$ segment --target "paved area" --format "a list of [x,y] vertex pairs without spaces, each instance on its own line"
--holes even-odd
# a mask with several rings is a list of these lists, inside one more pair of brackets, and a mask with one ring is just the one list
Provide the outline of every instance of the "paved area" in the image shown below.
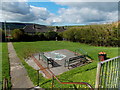
[[[76,57],[75,52],[69,51],[71,50],[62,49],[60,50],[56,50],[48,52],[44,52],[44,54],[47,58],[51,58],[55,61],[54,62],[53,66],[54,64],[53,68],[50,64],[49,67],[49,68],[55,75],[59,75],[65,72],[70,70],[71,69],[75,68],[75,66],[71,65],[69,68],[64,66],[65,62],[65,60],[67,60],[72,57]],[[39,55],[40,54],[35,54],[34,56],[36,59],[37,60],[38,60],[45,69],[47,65],[44,61],[45,60],[41,60],[41,57],[39,61]],[[85,65],[83,63],[79,63],[78,67],[79,66]]]
[[[50,69],[54,74],[55,75],[59,75],[65,72],[70,70],[71,69],[75,68],[76,66],[77,65],[70,65],[69,69],[67,69],[69,68],[64,66],[65,62],[65,60],[67,60],[72,57],[73,57],[77,56],[74,54],[76,53],[65,49],[60,49],[62,50],[56,50],[48,52],[44,52],[44,55],[48,58],[50,58],[54,60],[53,66],[53,68],[51,64],[49,65],[49,69],[48,71],[47,65],[47,63],[43,60],[42,59],[39,55],[39,53],[34,54],[34,56],[30,57],[29,58],[25,60],[30,66],[37,70],[40,70],[39,74],[40,73],[42,73],[44,77],[49,78],[53,77],[52,76],[52,75],[49,71]],[[78,65],[77,66],[81,66],[85,64],[82,63],[78,63],[80,64]]]
[[26,69],[25,69],[17,55],[13,46],[11,42],[8,43],[8,48],[10,63],[10,72],[11,78],[12,88],[29,88],[34,87],[34,86],[27,74],[27,73]]

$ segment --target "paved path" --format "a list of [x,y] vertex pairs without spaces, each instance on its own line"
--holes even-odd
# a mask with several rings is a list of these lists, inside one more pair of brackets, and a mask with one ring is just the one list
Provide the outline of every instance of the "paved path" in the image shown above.
[[26,70],[22,64],[16,53],[14,48],[11,42],[9,42],[8,44],[8,48],[10,63],[10,72],[11,78],[12,88],[29,88],[34,87],[34,86],[27,74]]

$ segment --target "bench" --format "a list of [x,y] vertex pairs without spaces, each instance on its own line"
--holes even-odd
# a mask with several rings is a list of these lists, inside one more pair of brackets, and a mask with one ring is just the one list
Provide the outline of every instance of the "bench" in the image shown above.
[[50,58],[48,58],[43,54],[45,53],[40,53],[40,57],[41,57],[43,61],[47,63],[47,67],[49,67],[49,64],[51,64],[53,68],[53,64],[54,60]]
[[79,56],[72,57],[67,60],[65,60],[65,62],[64,66],[66,67],[66,64],[69,70],[69,66],[76,63],[83,63],[84,64],[87,60],[85,56],[83,55]]

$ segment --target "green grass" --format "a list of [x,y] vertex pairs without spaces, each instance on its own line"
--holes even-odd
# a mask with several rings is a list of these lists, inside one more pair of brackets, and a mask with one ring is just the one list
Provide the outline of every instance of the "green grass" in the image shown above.
[[[57,77],[63,82],[63,81],[70,82],[68,81],[77,82],[82,82],[82,81],[90,83],[94,88],[95,84],[96,70],[98,59],[98,53],[102,51],[106,52],[108,57],[110,58],[118,56],[118,48],[116,47],[98,47],[92,46],[85,44],[78,43],[65,41],[39,41],[35,42],[17,42],[13,43],[13,44],[18,55],[20,57],[26,68],[30,77],[36,86],[37,78],[37,73],[31,74],[36,71],[33,69],[24,62],[23,57],[24,57],[30,53],[39,52],[43,52],[55,50],[62,49],[67,49],[73,51],[74,51],[78,48],[81,48],[85,50],[92,59],[95,59],[92,61],[94,62],[87,65],[80,67],[78,67],[74,69],[64,73]],[[41,76],[40,77],[40,86],[46,88],[50,88],[51,86],[51,79],[46,79]],[[55,87],[66,88],[73,87],[73,85],[62,85],[55,81]]]
[[7,80],[8,78],[8,88],[11,88],[10,73],[10,65],[8,55],[7,43],[2,43],[2,79],[6,78]]
[[2,89],[2,43],[0,43],[0,89]]

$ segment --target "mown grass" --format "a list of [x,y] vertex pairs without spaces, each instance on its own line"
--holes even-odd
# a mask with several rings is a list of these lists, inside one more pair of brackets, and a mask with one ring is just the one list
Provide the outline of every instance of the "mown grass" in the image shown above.
[[[118,56],[118,48],[116,47],[98,47],[92,46],[85,44],[78,43],[65,41],[38,41],[36,42],[17,42],[13,43],[13,44],[18,55],[21,59],[25,66],[28,72],[31,79],[34,83],[36,86],[37,80],[36,82],[37,78],[37,73],[35,73],[36,71],[26,64],[24,60],[23,59],[25,56],[26,58],[27,53],[42,52],[50,51],[54,50],[63,49],[67,49],[73,51],[74,51],[78,48],[81,48],[85,50],[92,59],[94,59],[93,62],[87,65],[80,67],[78,67],[62,74],[57,77],[63,82],[63,81],[70,82],[68,81],[75,82],[82,82],[82,81],[90,83],[94,88],[95,84],[96,70],[98,59],[98,53],[102,51],[106,52],[108,57],[111,58],[117,56]],[[44,88],[50,88],[51,86],[51,79],[47,79],[43,78],[40,74],[40,86]],[[55,87],[66,88],[73,87],[73,85],[62,85],[55,81]]]
[[11,87],[10,74],[10,65],[8,56],[8,52],[7,43],[2,43],[2,81],[5,77],[8,81],[8,89],[12,88]]
[[2,43],[0,43],[0,89],[2,89]]

